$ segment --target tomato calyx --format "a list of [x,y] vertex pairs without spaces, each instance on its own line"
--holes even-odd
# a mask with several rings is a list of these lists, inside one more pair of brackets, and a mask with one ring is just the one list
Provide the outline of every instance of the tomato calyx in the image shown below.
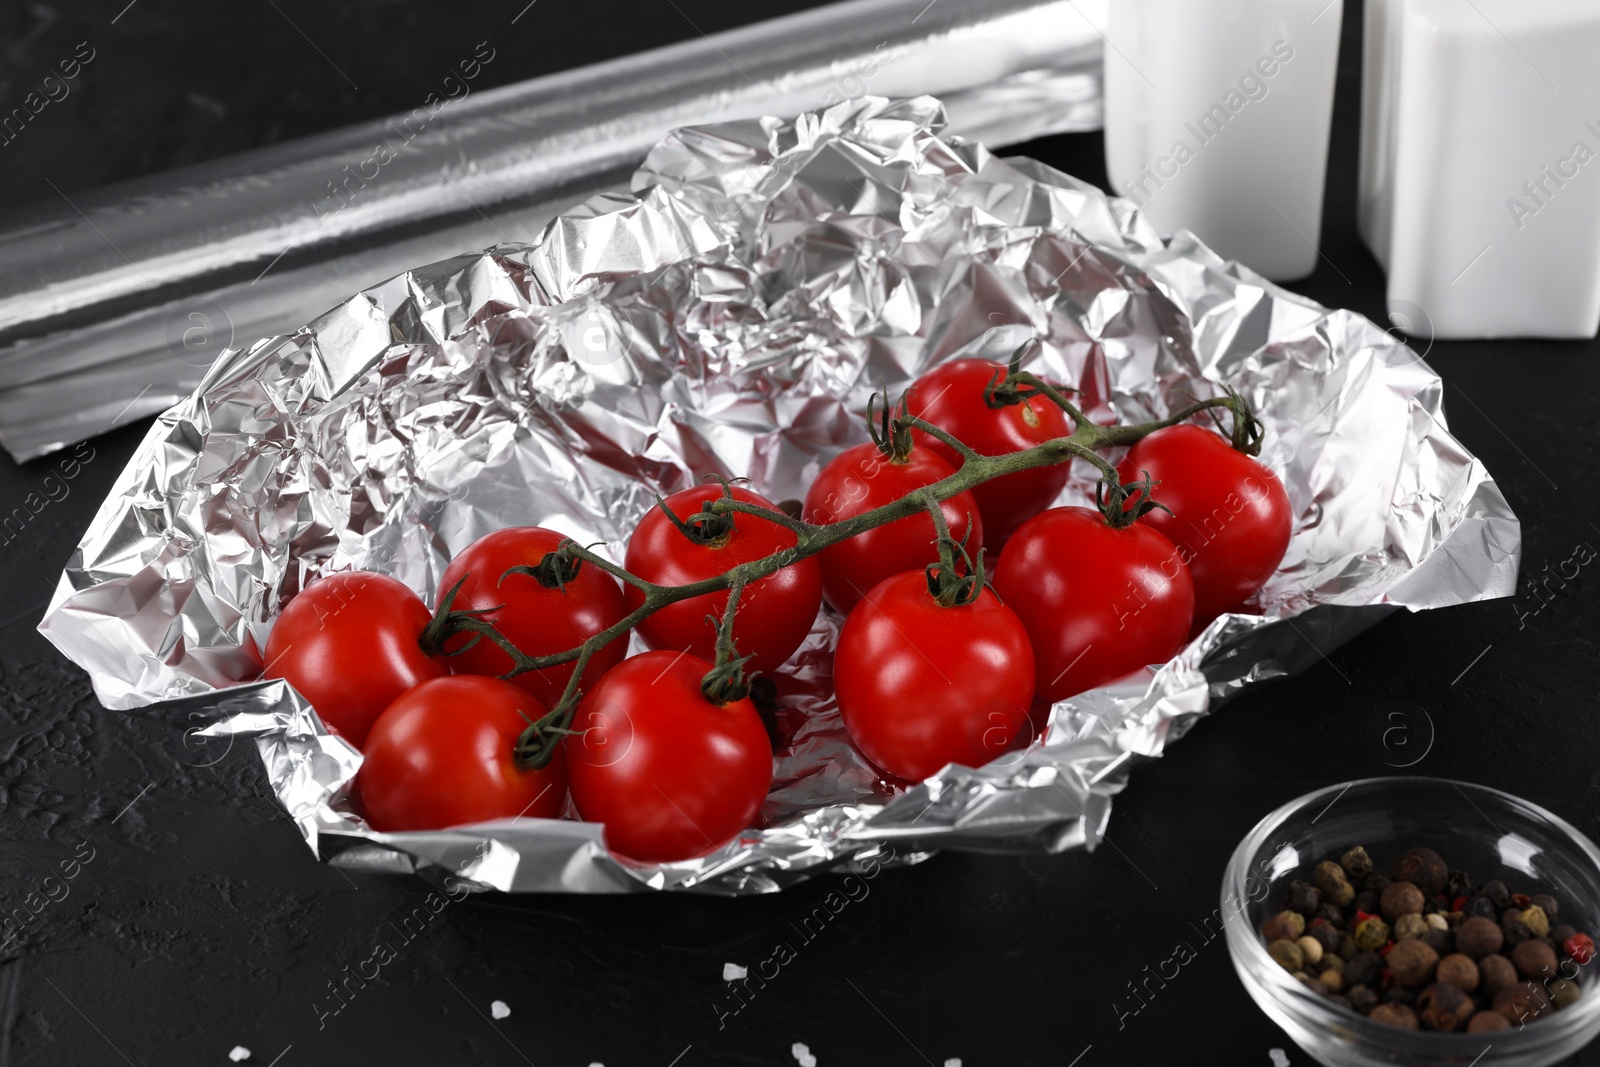
[[752,655],[739,656],[733,634],[737,608],[745,584],[742,579],[736,579],[730,587],[727,605],[720,620],[707,616],[717,625],[716,658],[713,667],[702,679],[700,689],[707,700],[716,705],[722,706],[742,700],[750,695],[752,682],[756,676],[754,671],[747,675],[744,670]]
[[557,589],[565,592],[566,585],[576,580],[583,562],[566,551],[566,542],[561,547],[544,555],[538,564],[530,566],[522,565],[512,567],[503,572],[497,584],[502,584],[507,576],[514,574],[532,576],[544,589]]
[[[935,541],[940,559],[923,567],[929,593],[941,607],[960,607],[976,603],[985,587],[984,550],[980,548],[975,561],[966,548],[967,537],[957,540],[951,534],[939,503],[935,500],[929,508],[938,535]],[[969,520],[968,531],[970,536],[971,525]]]
[[[1058,406],[1072,419],[1082,421],[1082,413],[1067,398],[1067,394],[1077,391],[1069,387],[1056,386],[1029,372],[1021,371],[1021,362],[1040,342],[1035,338],[1031,338],[1014,350],[1005,370],[997,370],[984,390],[983,399],[988,408],[997,409],[1022,404],[1041,397]],[[1038,417],[1029,405],[1023,409],[1023,417],[1031,425],[1037,425]]]
[[679,517],[668,505],[663,497],[657,496],[658,506],[673,526],[686,538],[697,545],[708,547],[720,547],[726,543],[734,529],[733,511],[738,509],[727,505],[738,505],[732,496],[730,480],[718,478],[724,489],[721,497],[703,502],[700,509],[685,519]]
[[[496,629],[482,617],[501,609],[503,605],[482,609],[455,609],[453,605],[468,576],[464,576],[442,596],[438,607],[419,636],[418,642],[423,651],[429,656],[454,656],[465,652],[486,637],[492,640],[503,640]],[[470,631],[474,636],[458,648],[448,651],[444,646],[451,637]],[[513,659],[521,653],[512,651]]]
[[1225,396],[1232,402],[1227,407],[1232,417],[1231,427],[1225,427],[1215,408],[1207,408],[1206,412],[1218,430],[1229,439],[1232,449],[1246,455],[1257,458],[1260,454],[1265,434],[1265,427],[1256,417],[1250,405],[1237,390],[1229,387],[1225,389]]
[[569,729],[580,693],[574,689],[550,712],[536,720],[529,718],[524,712],[523,719],[528,724],[518,737],[512,753],[518,766],[526,770],[537,770],[547,765],[554,756],[560,744],[567,735],[580,732]]
[[875,392],[869,399],[867,414],[868,431],[874,444],[890,463],[904,464],[910,456],[914,446],[907,397],[902,393],[898,406],[898,416],[894,415],[894,405],[890,404],[886,387],[882,393],[884,407],[881,416],[876,415],[874,409],[880,394]]
[[1125,484],[1113,473],[1106,475],[1095,487],[1096,506],[1111,527],[1115,529],[1126,528],[1143,516],[1157,509],[1170,512],[1169,508],[1152,498],[1152,494],[1157,482],[1150,478],[1148,471],[1143,471],[1145,478]]

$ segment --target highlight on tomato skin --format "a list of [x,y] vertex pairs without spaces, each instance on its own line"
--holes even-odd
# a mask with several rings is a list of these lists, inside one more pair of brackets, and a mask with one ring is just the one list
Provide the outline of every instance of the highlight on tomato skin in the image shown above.
[[1150,511],[1139,519],[1173,541],[1191,574],[1195,588],[1194,630],[1199,630],[1221,614],[1241,608],[1276,571],[1284,558],[1292,535],[1294,518],[1291,504],[1283,484],[1271,470],[1252,457],[1234,449],[1220,434],[1197,424],[1181,424],[1156,431],[1134,445],[1117,468],[1124,485],[1147,476],[1156,483],[1152,496],[1166,508]]
[[363,752],[370,728],[391,702],[414,686],[449,673],[444,661],[425,654],[418,642],[432,615],[414,591],[392,577],[368,572],[346,572],[323,577],[305,588],[287,604],[272,627],[265,651],[264,677],[285,679],[313,706],[326,726]]
[[[539,527],[517,527],[494,531],[474,541],[451,561],[440,581],[438,603],[460,582],[452,607],[457,610],[499,609],[480,616],[523,653],[533,658],[567,651],[622,620],[629,611],[618,580],[598,567],[581,561],[555,587],[548,587],[532,574],[507,573],[512,567],[536,567],[568,539],[563,533]],[[499,676],[510,672],[514,665],[510,655],[490,640],[480,639],[465,649],[471,635],[461,634],[444,643],[452,673]],[[550,707],[558,703],[573,672],[571,663],[520,673],[510,680]],[[626,655],[628,640],[626,633],[594,652],[580,683],[588,688]]]
[[993,587],[1004,602],[1017,613],[1027,631],[1036,657],[1038,698],[1051,703],[1113,681],[1146,666],[1168,661],[1186,646],[1194,616],[1194,583],[1175,546],[1155,529],[1140,522],[1114,529],[1097,509],[1065,506],[1044,511],[1021,526],[1002,552],[993,576]]
[[1003,754],[1026,723],[1035,692],[1035,658],[1022,620],[986,587],[971,604],[941,605],[930,591],[928,576],[921,570],[892,575],[873,588],[846,619],[835,654],[834,681],[841,717],[856,748],[875,766],[892,776],[916,783],[951,763],[978,768]]
[[543,716],[547,710],[524,690],[500,679],[470,675],[454,675],[428,681],[407,691],[387,708],[372,727],[356,783],[367,820],[374,829],[385,832],[440,829],[472,823],[522,817],[559,818],[567,796],[566,755],[559,746],[546,766],[534,770],[519,764],[515,754],[518,739],[531,721]]
[[651,651],[632,657],[607,673],[579,705],[566,746],[572,800],[582,820],[604,824],[606,845],[615,852],[642,862],[670,862],[689,859],[714,851],[754,823],[773,781],[773,757],[767,731],[754,704],[746,698],[715,705],[701,690],[701,681],[714,665],[699,657],[674,651]]

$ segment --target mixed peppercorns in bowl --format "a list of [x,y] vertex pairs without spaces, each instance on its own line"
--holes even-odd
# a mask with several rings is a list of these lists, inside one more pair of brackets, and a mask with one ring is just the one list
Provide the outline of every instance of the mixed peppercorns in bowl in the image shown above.
[[1491,1032],[1542,1019],[1575,1003],[1582,994],[1580,972],[1595,956],[1593,937],[1561,921],[1560,901],[1548,894],[1513,893],[1501,879],[1475,885],[1465,870],[1449,868],[1441,855],[1429,847],[1414,847],[1399,855],[1388,869],[1376,868],[1367,850],[1359,844],[1306,872],[1310,880],[1292,880],[1282,899],[1283,909],[1261,924],[1269,955],[1308,989],[1368,1018],[1408,1030]]
[[1600,993],[1586,987],[1596,980],[1594,937],[1600,914],[1600,851],[1586,836],[1541,807],[1485,787],[1426,778],[1398,777],[1337,785],[1291,802],[1265,818],[1237,848],[1225,876],[1222,911],[1231,957],[1251,997],[1309,1054],[1335,1067],[1388,1063],[1550,1064],[1571,1055],[1600,1033]]

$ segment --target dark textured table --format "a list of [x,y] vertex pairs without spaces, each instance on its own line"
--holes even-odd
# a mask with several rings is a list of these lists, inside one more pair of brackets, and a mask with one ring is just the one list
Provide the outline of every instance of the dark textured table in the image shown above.
[[[235,1045],[251,1050],[250,1064],[465,1063],[561,1065],[792,1064],[791,1044],[805,1042],[821,1064],[993,1065],[1270,1064],[1269,1049],[1310,1062],[1245,996],[1220,941],[1199,942],[1189,922],[1212,912],[1229,851],[1260,815],[1310,788],[1394,771],[1367,742],[1369,714],[1384,701],[1407,700],[1428,711],[1437,737],[1416,772],[1477,781],[1525,795],[1599,837],[1596,574],[1562,565],[1600,545],[1594,494],[1600,344],[1503,342],[1433,344],[1427,358],[1444,376],[1450,425],[1495,475],[1525,525],[1524,582],[1541,581],[1541,594],[1388,620],[1304,674],[1234,701],[1133,777],[1100,850],[1041,859],[945,854],[916,867],[884,873],[828,921],[803,925],[832,886],[824,879],[767,899],[475,897],[429,912],[421,880],[347,874],[316,862],[268,791],[253,745],[199,749],[160,714],[102,711],[83,676],[32,631],[70,549],[145,429],[140,425],[22,468],[0,458],[0,512],[34,494],[48,502],[21,528],[0,532],[0,907],[0,1064],[226,1064]],[[110,0],[89,13],[15,4],[0,11],[0,100],[8,107],[82,39],[98,50],[74,91],[0,149],[0,190],[14,202],[72,189],[410,107],[439,71],[487,37],[507,56],[488,70],[500,83],[738,23],[758,14],[740,4],[651,0],[593,30],[596,7],[563,0],[419,7],[371,0],[328,6],[287,0],[219,9],[159,0]],[[1348,16],[1319,270],[1297,291],[1383,319],[1382,278],[1354,231],[1358,23]],[[1021,149],[1062,169],[1104,183],[1098,137],[1053,137]],[[723,963],[758,964],[782,942],[795,956],[742,1003],[722,981]],[[1195,956],[1134,1015],[1126,988],[1182,942]],[[1572,1062],[1600,1063],[1600,1046]]]

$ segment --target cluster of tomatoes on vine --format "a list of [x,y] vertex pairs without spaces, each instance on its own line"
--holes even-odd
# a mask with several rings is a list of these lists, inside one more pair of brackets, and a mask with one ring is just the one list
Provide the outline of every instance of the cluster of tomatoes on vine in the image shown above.
[[[670,494],[632,532],[621,568],[544,527],[506,528],[481,537],[453,560],[441,579],[436,613],[400,581],[370,572],[338,573],[311,584],[288,603],[268,638],[264,675],[288,679],[333,730],[364,754],[351,799],[376,831],[406,831],[567,812],[603,826],[609,848],[634,860],[666,862],[707,854],[756,822],[773,778],[772,740],[749,691],[753,677],[778,675],[809,634],[823,603],[843,618],[832,670],[839,713],[856,749],[888,778],[916,783],[951,763],[979,767],[1030,739],[1023,728],[1052,703],[1169,659],[1216,615],[1241,608],[1280,564],[1292,529],[1290,505],[1281,482],[1256,459],[1262,430],[1236,395],[1192,405],[1194,414],[1232,413],[1231,434],[1178,416],[1142,427],[1093,426],[1058,388],[1020,369],[1021,350],[1009,365],[963,358],[932,368],[873,426],[872,441],[844,451],[822,469],[798,510],[722,482]],[[1102,470],[1096,500],[1055,507],[1076,457]],[[1095,451],[1132,444],[1116,467]],[[627,657],[630,631],[652,651]]]

